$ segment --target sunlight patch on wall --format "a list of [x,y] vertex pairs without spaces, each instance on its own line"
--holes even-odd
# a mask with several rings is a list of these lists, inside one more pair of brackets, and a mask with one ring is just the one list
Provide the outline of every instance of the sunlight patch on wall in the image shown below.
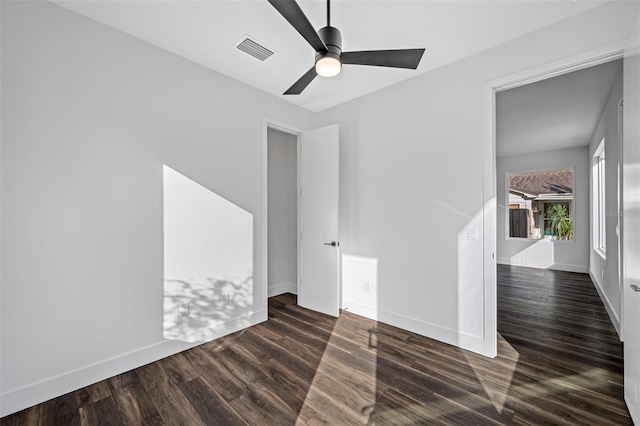
[[510,264],[516,266],[522,266],[546,269],[551,267],[554,265],[555,261],[554,253],[555,245],[551,240],[540,240],[510,258]]
[[378,258],[350,255],[344,254],[342,257],[342,280],[343,302],[343,309],[368,318],[378,320]]
[[208,328],[252,314],[253,304],[253,215],[167,166],[163,166],[164,256],[164,338],[193,342],[205,340]]
[[463,347],[480,352],[484,349],[484,322],[478,320],[484,318],[483,243],[483,210],[475,214],[457,234],[457,279],[458,283],[457,290],[457,319],[458,343]]

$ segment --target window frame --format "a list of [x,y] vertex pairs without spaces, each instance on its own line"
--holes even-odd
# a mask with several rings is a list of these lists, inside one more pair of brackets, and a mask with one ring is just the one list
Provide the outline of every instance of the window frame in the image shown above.
[[[505,189],[504,193],[505,201],[505,224],[505,239],[512,241],[527,241],[531,242],[542,241],[551,241],[555,243],[570,244],[575,244],[576,239],[575,230],[575,226],[576,220],[575,216],[576,196],[576,169],[575,165],[561,165],[551,167],[522,170],[509,170],[504,173]],[[561,170],[571,170],[572,174],[572,186],[573,192],[570,200],[562,199],[558,199],[556,203],[552,200],[541,200],[542,203],[560,204],[561,203],[569,203],[570,207],[569,216],[574,225],[574,231],[573,238],[569,240],[551,239],[544,238],[544,227],[541,227],[541,238],[510,237],[509,214],[509,207],[511,202],[509,197],[510,181],[510,176],[519,174],[540,173]],[[544,218],[542,224],[544,226]]]
[[592,162],[592,192],[593,196],[592,245],[593,250],[604,259],[606,259],[606,162],[605,149],[606,143],[604,137],[594,152]]

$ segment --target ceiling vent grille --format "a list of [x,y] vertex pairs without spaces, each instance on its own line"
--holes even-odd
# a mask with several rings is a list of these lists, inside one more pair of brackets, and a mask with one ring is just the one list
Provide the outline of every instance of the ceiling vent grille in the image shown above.
[[237,48],[242,51],[262,61],[264,61],[274,54],[275,52],[264,46],[264,45],[248,35],[245,34],[236,45]]

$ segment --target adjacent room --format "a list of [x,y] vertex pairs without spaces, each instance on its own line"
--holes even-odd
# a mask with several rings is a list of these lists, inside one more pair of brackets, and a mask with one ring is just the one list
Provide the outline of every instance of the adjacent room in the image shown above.
[[0,1],[1,156],[0,161],[0,424],[517,424],[631,424],[640,422],[640,260],[640,3],[633,1],[424,1],[280,0],[126,1]]
[[[506,342],[561,360],[558,364],[550,362],[549,367],[561,367],[571,371],[575,386],[581,387],[580,381],[593,373],[590,353],[605,353],[612,362],[609,372],[609,382],[622,389],[624,380],[620,323],[624,294],[620,250],[620,215],[605,213],[623,210],[621,203],[623,61],[618,59],[502,91],[496,97],[496,138],[498,205],[498,332]],[[559,373],[548,367],[544,375],[550,380]]]

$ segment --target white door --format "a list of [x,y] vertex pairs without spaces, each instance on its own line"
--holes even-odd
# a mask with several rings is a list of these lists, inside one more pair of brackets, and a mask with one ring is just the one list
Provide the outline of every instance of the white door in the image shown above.
[[635,55],[624,58],[624,105],[623,154],[623,203],[624,209],[623,228],[623,256],[624,308],[623,313],[624,329],[624,384],[625,400],[635,424],[640,425],[640,260],[640,191],[640,128],[637,117],[640,113],[640,79],[636,76],[640,75],[640,55]]
[[339,251],[338,228],[339,174],[339,131],[338,124],[302,133],[300,138],[299,165],[299,253],[298,304],[303,307],[337,317],[339,313]]

